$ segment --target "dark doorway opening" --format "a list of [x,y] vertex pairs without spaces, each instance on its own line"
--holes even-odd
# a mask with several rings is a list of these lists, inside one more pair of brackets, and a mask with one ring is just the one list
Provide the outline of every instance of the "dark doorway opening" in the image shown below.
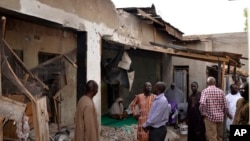
[[78,32],[77,35],[77,67],[78,65],[77,72],[77,101],[79,100],[85,90],[86,78],[86,59],[87,53],[86,55],[87,47],[87,32]]
[[[52,63],[47,65],[42,69],[39,71],[38,75],[41,80],[49,87],[49,89],[46,93],[47,101],[47,109],[49,113],[50,120],[48,121],[53,122],[57,121],[56,120],[56,111],[54,106],[55,104],[53,98],[53,97],[60,88],[60,82],[58,78],[61,73],[56,73],[59,71],[55,71],[61,67],[65,65],[62,65],[62,62],[55,62],[57,63]],[[57,56],[57,54],[41,52],[39,52],[38,56],[38,60],[39,64],[41,64],[46,61],[51,59]]]

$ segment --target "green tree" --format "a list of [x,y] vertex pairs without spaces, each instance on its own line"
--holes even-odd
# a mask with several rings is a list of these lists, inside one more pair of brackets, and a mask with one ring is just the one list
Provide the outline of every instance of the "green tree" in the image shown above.
[[248,9],[246,8],[244,8],[244,17],[246,18],[245,21],[245,26],[244,31],[247,32],[248,30]]

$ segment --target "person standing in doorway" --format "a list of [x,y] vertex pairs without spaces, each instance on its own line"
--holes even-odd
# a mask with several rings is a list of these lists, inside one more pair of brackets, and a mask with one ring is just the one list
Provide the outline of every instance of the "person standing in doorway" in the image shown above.
[[93,80],[89,80],[86,85],[86,91],[82,97],[80,99],[77,106],[76,116],[75,131],[75,140],[78,141],[99,141],[99,135],[98,126],[97,115],[95,107],[93,100],[93,97],[97,94],[98,90],[98,86],[96,82]]
[[149,141],[164,141],[165,138],[167,133],[167,129],[166,124],[168,121],[170,108],[169,107],[167,99],[164,95],[164,92],[166,88],[166,84],[163,82],[157,82],[154,87],[156,95],[156,97],[152,104],[152,108],[151,106],[148,116],[148,117],[145,123],[143,123],[142,128],[147,131],[149,130]]
[[222,141],[223,133],[223,126],[224,116],[227,114],[228,110],[227,104],[226,101],[225,93],[220,89],[215,86],[216,82],[216,79],[213,77],[208,77],[207,79],[207,83],[208,87],[203,90],[201,94],[199,110],[200,110],[201,114],[203,117],[205,124],[206,133],[206,137],[208,141]]
[[[152,103],[153,102],[155,98],[155,94],[151,93],[152,88],[152,84],[149,82],[147,82],[144,84],[143,93],[136,95],[134,99],[131,103],[131,108],[133,116],[138,120],[138,122],[137,137],[138,141],[149,141],[148,132],[143,130],[142,128],[142,124],[147,120],[148,114],[151,107]],[[139,113],[137,112],[136,107],[137,105],[139,109]]]
[[180,122],[180,116],[181,112],[185,112],[183,111],[179,111],[179,109],[180,105],[184,103],[184,93],[177,87],[175,83],[171,83],[170,88],[165,91],[165,95],[168,101],[171,105],[171,107],[172,109],[176,107],[177,107],[177,109],[174,113],[172,110],[171,115],[169,118],[169,125],[173,125],[175,129],[178,129],[179,128],[178,125]]
[[188,100],[187,120],[188,130],[188,136],[187,141],[206,141],[205,132],[205,125],[203,119],[199,110],[199,104],[200,106],[199,100],[200,102],[201,93],[202,92],[198,91],[198,84],[197,82],[193,82],[192,81],[191,86],[192,93]]
[[178,104],[177,105],[181,103],[184,103],[184,93],[177,87],[176,87],[175,83],[171,83],[171,84],[170,88],[166,90],[165,95],[167,97],[168,101],[174,101]]

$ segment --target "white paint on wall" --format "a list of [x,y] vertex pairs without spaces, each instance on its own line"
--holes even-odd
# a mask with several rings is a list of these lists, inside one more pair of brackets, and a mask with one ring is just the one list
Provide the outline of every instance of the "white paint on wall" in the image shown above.
[[[98,83],[99,87],[98,90],[98,94],[94,97],[94,101],[95,105],[97,108],[98,117],[102,116],[101,115],[101,77],[101,47],[100,43],[101,38],[96,31],[89,31],[87,36],[87,47],[88,45],[87,54],[87,65],[86,69],[87,75],[87,80],[94,80]],[[96,28],[91,28],[94,29]]]

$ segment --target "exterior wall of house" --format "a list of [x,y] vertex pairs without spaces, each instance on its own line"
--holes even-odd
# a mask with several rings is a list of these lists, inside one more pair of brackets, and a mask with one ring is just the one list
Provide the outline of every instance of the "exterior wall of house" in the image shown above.
[[[247,35],[246,31],[241,33],[229,33],[221,34],[203,35],[199,36],[201,41],[201,42],[197,43],[187,44],[184,46],[193,49],[194,49],[206,51],[212,51],[229,52],[236,53],[244,55],[242,56],[248,58],[248,42]],[[183,58],[178,57],[174,57],[172,58],[173,62],[172,61],[173,65],[181,66],[184,65],[188,65],[189,67],[189,86],[191,82],[196,81],[199,83],[199,90],[205,89],[206,85],[206,77],[207,79],[206,70],[206,66],[217,65],[219,64],[217,64],[201,61]],[[247,72],[248,72],[248,60],[243,60],[242,58],[241,62],[246,65],[241,68],[241,69]],[[189,92],[191,92],[190,86],[189,87]]]
[[[194,81],[198,82],[200,91],[206,87],[206,66],[210,64],[210,63],[202,61],[195,60],[186,58],[176,57],[172,57],[172,65],[175,66],[188,66],[189,72],[188,70],[189,83],[188,81],[189,87],[187,90],[189,90],[189,94],[191,93],[190,86],[190,84]],[[210,47],[209,42],[204,41],[197,44],[188,44],[185,46],[191,49],[204,50],[208,51]]]
[[[48,0],[33,1],[21,0],[14,1],[2,0],[0,3],[0,7],[8,10],[18,12],[16,13],[32,16],[53,22],[61,25],[66,28],[70,28],[79,31],[87,31],[87,47],[88,45],[87,54],[87,80],[92,79],[96,80],[99,85],[101,81],[100,78],[100,69],[101,55],[100,48],[101,36],[111,34],[116,27],[119,27],[119,22],[117,14],[115,8],[113,4],[110,0],[89,0],[79,1],[75,0],[63,2],[59,0],[52,1]],[[33,57],[31,56],[25,55],[24,61],[31,67],[37,65],[37,60],[30,61],[28,58],[37,58],[36,54],[32,52],[37,49],[33,48],[26,51],[29,54],[34,55]],[[101,117],[101,95],[99,89],[99,93],[95,96],[94,101],[97,108],[98,116]],[[62,119],[62,121],[74,121],[73,117],[75,113],[74,112],[75,110],[70,110],[67,112],[62,108],[63,113],[67,113],[67,114],[71,113],[71,117],[61,117],[66,119]],[[76,86],[74,85],[70,92],[75,92],[75,93],[71,95],[74,99],[76,96]],[[49,52],[55,52],[53,47],[48,47]],[[50,44],[55,42],[48,42],[51,40],[47,40],[44,44]],[[64,107],[71,107],[71,105],[76,105],[71,103],[72,104],[61,106]],[[61,39],[61,34],[56,35]],[[76,76],[76,73],[72,73],[73,76]],[[53,32],[48,29],[48,33]],[[74,81],[76,81],[75,78],[77,77],[73,77]],[[76,44],[76,40],[75,42],[71,44]],[[86,57],[82,59],[85,61]],[[61,48],[61,50],[65,47]],[[71,108],[75,109],[75,107]]]
[[[209,37],[212,43],[213,49],[215,51],[221,51],[230,52],[238,54],[242,54],[243,57],[249,57],[248,54],[248,37],[247,32],[240,32],[238,33],[234,33],[216,34],[212,35]],[[248,73],[248,60],[241,59],[241,63],[244,64],[241,68],[241,69],[247,71]]]
[[172,59],[173,57],[167,54],[164,54],[162,58],[162,79],[163,79],[162,81],[166,82],[167,88],[169,88],[173,80],[173,70]]
[[106,38],[115,41],[125,44],[131,47],[132,48],[139,48],[144,49],[142,48],[147,47],[151,46],[152,47],[149,42],[154,42],[164,44],[171,43],[173,37],[166,34],[167,33],[156,29],[153,25],[154,24],[149,24],[146,22],[131,14],[121,10],[118,10],[118,12],[120,24],[119,28],[115,28],[117,29],[112,33],[114,34],[106,35]]
[[62,30],[44,26],[30,22],[15,19],[11,18],[8,18],[7,21],[6,26],[6,30],[5,39],[8,43],[13,49],[23,50],[23,61],[28,68],[30,69],[38,65],[38,56],[39,52],[45,52],[53,54],[62,54],[70,51],[76,48],[76,41],[75,43],[76,37],[73,31]]
[[[19,0],[14,1],[4,0],[0,0],[0,8],[17,13],[30,16],[59,24],[64,28],[69,28],[75,31],[87,31],[87,58],[83,58],[83,61],[87,60],[86,73],[87,71],[87,80],[92,79],[96,80],[100,87],[98,94],[94,97],[94,101],[97,108],[98,116],[99,118],[101,115],[101,93],[100,89],[103,88],[101,84],[101,70],[100,66],[101,60],[101,39],[106,38],[124,44],[128,47],[134,48],[142,48],[150,46],[149,40],[160,43],[167,43],[171,42],[171,37],[164,32],[156,30],[153,25],[149,25],[143,22],[133,15],[127,13],[122,11],[116,11],[113,3],[109,0],[81,0],[83,1],[75,0],[68,1],[54,0],[39,0],[35,1]],[[24,50],[24,61],[28,68],[32,68],[38,64],[37,53],[41,51],[53,53],[62,53],[70,50],[76,47],[76,40],[75,33],[64,31],[54,29],[36,24],[21,22],[14,26],[12,31],[8,29],[6,36],[7,40],[13,48],[19,48]],[[62,124],[69,124],[73,122],[76,101],[76,87],[75,83],[72,83],[63,93],[65,100],[71,99],[70,102],[63,102],[61,111],[62,115]],[[66,70],[71,74],[68,76],[71,81],[76,83],[76,70],[70,67]],[[160,76],[158,71],[162,68],[158,64],[154,70],[156,76]],[[168,72],[162,72],[162,76],[169,76]],[[38,38],[33,41],[34,36]],[[149,56],[143,56],[146,58]],[[166,63],[170,63],[167,60]],[[157,80],[162,78],[157,78]]]

